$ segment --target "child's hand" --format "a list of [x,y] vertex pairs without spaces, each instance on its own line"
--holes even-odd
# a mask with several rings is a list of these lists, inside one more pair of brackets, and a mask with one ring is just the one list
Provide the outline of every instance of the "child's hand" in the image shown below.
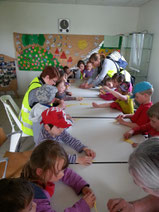
[[124,138],[127,139],[131,137],[133,135],[134,131],[132,129],[128,131],[124,134]]
[[90,208],[93,208],[95,203],[96,199],[95,195],[91,192],[92,193],[86,193],[88,194],[84,195],[83,199],[84,199]]
[[86,186],[84,186],[82,190],[82,194],[84,195],[88,193],[92,193],[92,189],[91,191],[90,187]]
[[120,116],[119,115],[116,119],[118,123],[119,122],[121,124],[125,123],[124,119]]
[[124,114],[121,114],[117,116],[116,119],[121,118],[123,118],[124,120],[125,116]]
[[86,165],[87,166],[92,164],[92,157],[86,156],[80,156],[82,157],[78,157],[76,162],[82,165]]
[[111,90],[108,86],[104,86],[104,90],[108,92]]
[[66,114],[66,119],[71,120],[73,123],[73,118],[68,114]]
[[83,99],[83,97],[76,97],[77,102],[78,101],[82,101]]
[[84,148],[83,150],[86,154],[88,156],[92,157],[93,160],[96,156],[96,153],[92,150],[88,148]]
[[119,211],[126,212],[135,212],[135,209],[133,204],[125,201],[125,200],[120,198],[118,199],[110,199],[107,204],[107,205],[109,212],[115,212]]
[[98,104],[94,102],[92,102],[92,106],[96,108],[98,108]]
[[104,95],[105,94],[107,93],[102,89],[100,89],[100,94]]

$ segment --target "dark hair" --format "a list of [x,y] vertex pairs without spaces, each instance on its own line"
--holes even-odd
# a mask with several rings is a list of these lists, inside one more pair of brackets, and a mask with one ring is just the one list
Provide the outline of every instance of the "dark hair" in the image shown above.
[[116,73],[112,76],[112,80],[115,80],[119,83],[121,83],[125,81],[125,76],[122,74],[120,73]]
[[101,56],[97,53],[94,53],[90,56],[89,61],[92,62],[93,61],[97,61],[100,57]]
[[65,73],[68,68],[69,70],[69,67],[68,66],[64,66],[63,69]]
[[46,66],[42,72],[40,76],[42,78],[46,78],[44,77],[49,76],[50,79],[57,78],[61,77],[60,76],[59,70],[55,67],[51,66]]
[[32,200],[34,195],[33,190],[31,185],[27,180],[19,178],[12,178],[10,179],[1,179],[0,182],[0,211],[3,212],[18,212],[26,208]]
[[[30,159],[23,168],[21,175],[21,177],[22,177],[30,181],[38,181],[45,187],[47,183],[45,177],[46,177],[46,173],[48,170],[52,170],[52,173],[56,174],[55,173],[55,165],[58,157],[59,158],[64,159],[64,162],[63,169],[67,168],[68,164],[68,158],[67,154],[64,149],[60,144],[55,141],[51,140],[45,140],[36,147],[33,151],[31,155]],[[41,168],[42,170],[42,175],[40,176],[38,176],[36,172],[37,168]]]
[[77,64],[77,68],[78,66],[79,68],[82,63],[85,67],[85,64],[83,60],[79,60]]
[[102,83],[104,85],[106,85],[107,82],[111,82],[112,80],[112,78],[107,75],[106,75],[103,80]]

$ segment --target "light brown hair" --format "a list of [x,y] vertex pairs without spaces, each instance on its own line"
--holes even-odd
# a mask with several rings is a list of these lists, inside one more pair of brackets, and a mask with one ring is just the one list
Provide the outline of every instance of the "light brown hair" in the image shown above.
[[[55,173],[55,165],[58,157],[59,158],[64,159],[64,164],[63,169],[67,167],[68,165],[68,158],[67,154],[62,146],[58,143],[52,140],[45,140],[34,149],[31,155],[30,159],[24,167],[21,174],[21,177],[33,182],[34,181],[40,181],[40,183],[44,186],[45,186],[47,182],[46,183],[45,176],[46,178],[46,173],[48,170],[52,170],[52,173],[56,174]],[[39,177],[36,173],[37,168],[41,168],[42,170],[42,175],[40,176]]]

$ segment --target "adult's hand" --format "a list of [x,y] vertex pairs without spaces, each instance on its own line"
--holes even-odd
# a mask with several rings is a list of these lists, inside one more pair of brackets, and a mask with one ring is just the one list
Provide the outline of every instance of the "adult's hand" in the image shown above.
[[110,199],[107,204],[108,210],[111,212],[135,212],[135,209],[133,204],[125,201],[124,199],[120,198],[116,199]]

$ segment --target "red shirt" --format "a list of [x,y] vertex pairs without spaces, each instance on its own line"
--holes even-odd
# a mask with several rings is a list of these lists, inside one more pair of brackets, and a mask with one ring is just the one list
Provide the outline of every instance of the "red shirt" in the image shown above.
[[53,196],[55,188],[55,184],[51,182],[48,182],[45,188],[45,190],[47,190],[51,198]]
[[147,114],[147,110],[152,106],[152,102],[145,104],[141,104],[132,117],[130,118],[133,123],[135,123],[140,126],[145,124],[149,122],[150,122],[149,118]]
[[148,133],[149,136],[159,136],[159,131],[157,131],[153,128],[152,127],[150,124],[150,122],[144,125],[142,125],[138,127],[133,128],[134,132],[133,134],[135,135],[136,134],[144,133]]

